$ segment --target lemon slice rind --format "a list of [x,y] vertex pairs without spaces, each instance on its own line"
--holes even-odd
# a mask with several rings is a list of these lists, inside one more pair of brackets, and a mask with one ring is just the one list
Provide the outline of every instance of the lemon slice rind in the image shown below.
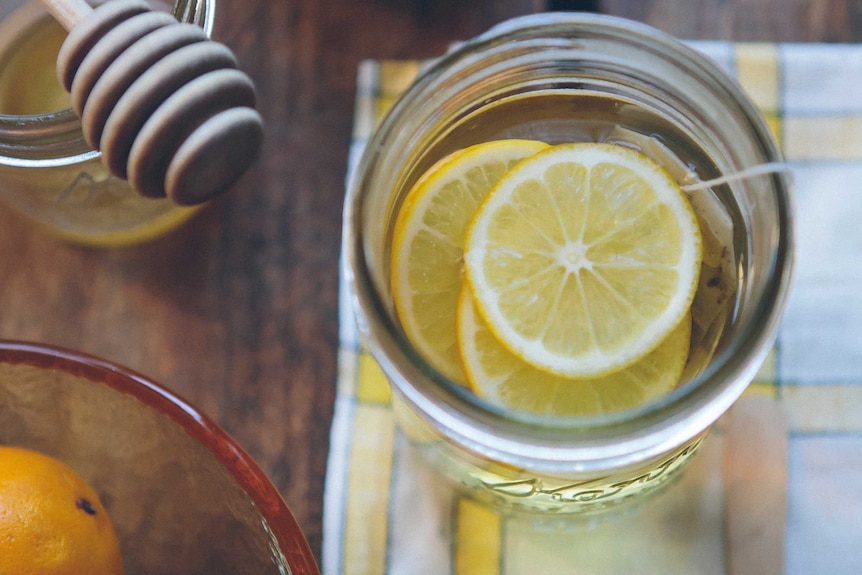
[[502,140],[474,145],[455,152],[438,162],[421,177],[407,195],[399,211],[393,234],[391,284],[396,311],[407,338],[432,367],[451,380],[464,384],[465,377],[461,368],[455,338],[455,319],[457,300],[463,277],[462,267],[464,234],[473,214],[497,180],[523,158],[528,157],[547,147],[544,143],[527,140]]

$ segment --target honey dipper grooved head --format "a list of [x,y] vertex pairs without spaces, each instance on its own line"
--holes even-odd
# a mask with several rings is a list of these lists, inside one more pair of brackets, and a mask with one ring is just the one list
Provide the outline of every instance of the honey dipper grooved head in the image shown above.
[[94,86],[117,56],[128,48],[138,40],[157,29],[176,22],[169,14],[158,12],[145,12],[134,16],[122,22],[106,33],[84,57],[74,75],[71,92],[73,96],[73,108],[80,117],[83,113],[83,108]]
[[231,50],[209,39],[199,27],[178,22],[166,13],[152,12],[144,0],[113,0],[98,7],[72,29],[57,58],[58,77],[72,96],[74,110],[82,117],[82,129],[87,142],[102,153],[103,164],[117,177],[126,178],[145,197],[169,197],[178,204],[189,205],[204,202],[230,187],[255,159],[262,141],[263,122],[254,108],[256,98],[253,83],[239,69]]
[[[106,165],[113,174],[121,178],[127,178],[127,163],[132,145],[144,124],[170,96],[194,79],[208,72],[236,67],[236,62],[231,52],[223,45],[212,42],[202,42],[186,46],[169,54],[156,63],[131,84],[112,110],[101,130],[102,134],[99,144]],[[200,114],[204,110],[191,110],[191,114]],[[219,86],[212,88],[218,90]]]
[[102,132],[109,115],[123,95],[140,75],[167,55],[185,46],[207,40],[205,33],[199,28],[190,24],[183,24],[163,29],[156,30],[135,42],[131,47],[117,56],[104,72],[93,87],[81,115],[83,133],[88,144],[94,148],[99,148]]
[[[202,124],[194,110],[207,110],[206,117],[210,117],[222,111],[240,107],[252,108],[255,104],[255,90],[248,78],[237,70],[223,69],[207,73],[186,84],[167,99],[150,117],[140,131],[129,153],[129,182],[143,195],[151,197],[162,197],[166,196],[165,179],[169,163],[181,145]],[[178,203],[186,203],[190,200],[180,190],[167,194]],[[232,163],[236,158],[230,156],[214,161]]]
[[251,153],[260,146],[262,135],[262,125],[260,117],[252,108],[236,107],[221,112],[206,120],[184,141],[171,160],[165,179],[166,194],[179,205],[193,205],[208,199],[213,192],[218,193],[242,174],[242,167],[253,159]]
[[103,4],[88,18],[77,24],[70,32],[59,51],[57,61],[58,80],[67,91],[72,91],[73,80],[82,61],[97,42],[112,28],[133,16],[149,11],[151,7],[143,0],[121,0]]

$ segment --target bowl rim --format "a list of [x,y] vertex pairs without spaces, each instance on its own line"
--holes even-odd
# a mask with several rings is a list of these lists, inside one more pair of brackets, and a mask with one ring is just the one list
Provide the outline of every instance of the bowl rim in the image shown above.
[[105,384],[115,390],[132,396],[168,417],[183,428],[189,435],[210,451],[248,494],[265,519],[283,554],[292,575],[319,575],[319,569],[304,533],[281,495],[266,474],[245,450],[215,422],[177,394],[143,375],[113,362],[86,353],[48,344],[0,339],[0,363],[24,364],[42,368],[56,369],[98,383]]

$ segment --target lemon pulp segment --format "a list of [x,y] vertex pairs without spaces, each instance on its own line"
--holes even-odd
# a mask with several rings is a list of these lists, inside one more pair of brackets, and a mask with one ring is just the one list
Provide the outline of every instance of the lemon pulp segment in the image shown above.
[[697,287],[702,252],[700,231],[690,203],[683,192],[662,168],[641,153],[620,146],[605,144],[562,144],[545,150],[520,163],[500,179],[469,224],[465,246],[466,279],[477,307],[495,338],[516,356],[535,367],[563,377],[576,378],[595,377],[616,372],[638,361],[657,347],[687,315]]

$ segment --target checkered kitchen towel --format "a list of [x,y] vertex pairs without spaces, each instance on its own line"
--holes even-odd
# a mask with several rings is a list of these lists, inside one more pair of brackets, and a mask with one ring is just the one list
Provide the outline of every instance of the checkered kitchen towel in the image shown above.
[[[782,145],[794,172],[798,249],[795,281],[776,346],[760,376],[760,386],[773,386],[788,419],[788,507],[784,557],[786,574],[862,574],[862,288],[862,45],[694,43],[737,77],[764,113]],[[351,309],[342,296],[338,390],[326,483],[322,567],[325,574],[404,574],[505,575],[547,573],[655,573],[722,574],[728,570],[722,526],[721,433],[711,434],[681,481],[639,515],[581,532],[555,532],[498,515],[449,491],[414,457],[394,425],[387,382],[357,336]],[[378,118],[418,72],[419,63],[365,61],[359,70],[351,169]]]

